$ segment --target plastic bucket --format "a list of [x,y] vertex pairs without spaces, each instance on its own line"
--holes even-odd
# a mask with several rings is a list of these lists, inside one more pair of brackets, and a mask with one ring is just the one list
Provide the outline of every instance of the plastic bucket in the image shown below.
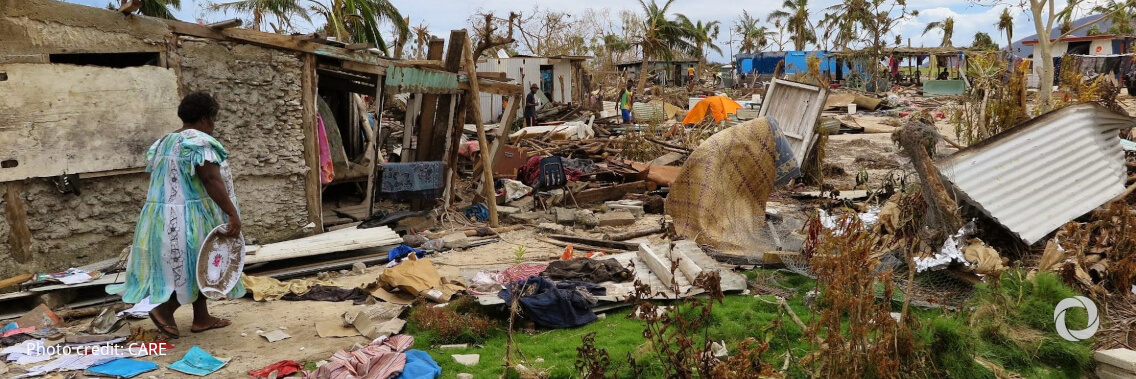
[[849,115],[853,115],[857,113],[857,105],[854,103],[852,103],[848,105],[848,113]]

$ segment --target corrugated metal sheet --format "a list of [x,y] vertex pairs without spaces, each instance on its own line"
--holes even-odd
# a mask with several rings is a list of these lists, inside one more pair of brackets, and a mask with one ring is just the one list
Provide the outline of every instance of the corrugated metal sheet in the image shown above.
[[400,92],[423,93],[455,93],[459,92],[458,76],[453,73],[423,70],[416,68],[392,66],[387,69],[384,86],[394,91]]
[[963,197],[1029,244],[1035,243],[1064,224],[1089,212],[1123,192],[1126,179],[1126,167],[1117,130],[1136,126],[1136,119],[1117,113],[1095,104],[1080,104],[1059,109],[1036,118],[935,163],[941,175],[959,189]]

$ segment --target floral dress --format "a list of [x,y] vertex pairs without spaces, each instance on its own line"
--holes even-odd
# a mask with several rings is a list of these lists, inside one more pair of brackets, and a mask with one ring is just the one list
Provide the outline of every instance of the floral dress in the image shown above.
[[[201,243],[210,231],[227,221],[227,215],[207,194],[204,184],[196,174],[196,167],[211,162],[218,164],[230,199],[236,206],[237,202],[233,188],[231,171],[226,160],[228,153],[218,140],[205,133],[192,128],[176,133],[171,133],[154,143],[146,153],[147,169],[151,176],[147,199],[140,214],[127,264],[125,283],[106,287],[109,294],[121,294],[124,302],[136,303],[148,297],[153,304],[166,302],[174,292],[180,304],[192,303],[199,294],[196,276],[198,255]],[[241,297],[246,293],[243,284],[239,283],[227,294],[232,298]]]

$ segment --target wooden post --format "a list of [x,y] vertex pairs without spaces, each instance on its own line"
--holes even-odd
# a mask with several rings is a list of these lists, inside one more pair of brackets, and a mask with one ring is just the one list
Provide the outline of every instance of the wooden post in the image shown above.
[[400,156],[400,160],[404,163],[412,161],[411,156],[415,150],[410,147],[415,143],[413,138],[416,129],[414,121],[414,117],[418,112],[421,106],[422,93],[414,93],[412,99],[408,99],[404,121],[403,136],[403,144]]
[[9,253],[16,262],[21,263],[26,263],[32,260],[30,247],[31,241],[30,229],[27,224],[27,215],[23,198],[23,183],[18,181],[13,181],[6,184],[5,196],[4,194],[6,218],[10,228],[9,239]]
[[306,202],[309,221],[314,224],[316,233],[324,232],[322,209],[322,185],[320,177],[320,172],[318,138],[316,115],[316,99],[317,93],[316,60],[314,54],[304,54],[302,61],[301,90],[302,113],[302,121],[304,136],[304,156],[309,169],[305,177],[305,184]]
[[489,152],[486,148],[487,142],[485,130],[482,120],[479,98],[479,86],[476,74],[476,62],[472,54],[472,43],[468,37],[464,41],[465,46],[463,54],[466,71],[469,75],[470,89],[466,94],[467,109],[471,111],[477,128],[478,141],[481,148],[480,159],[484,168],[483,173],[483,192],[489,213],[489,221],[490,227],[498,227],[498,218],[492,172]]
[[[436,94],[423,94],[416,133],[418,142],[414,154],[414,161],[418,162],[435,160],[434,155],[435,147],[433,143],[436,124],[436,119],[438,115],[440,95]],[[438,39],[432,39],[429,43],[427,58],[431,60],[440,60],[443,54],[444,40]],[[436,199],[413,199],[410,204],[410,209],[416,211],[432,208],[436,203]]]

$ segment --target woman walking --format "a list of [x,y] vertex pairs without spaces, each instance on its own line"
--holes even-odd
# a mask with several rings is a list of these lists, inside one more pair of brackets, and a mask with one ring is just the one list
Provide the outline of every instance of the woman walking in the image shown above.
[[[165,136],[154,143],[146,153],[147,170],[151,175],[147,198],[137,224],[127,266],[125,283],[106,287],[109,294],[121,294],[124,302],[136,303],[148,298],[151,303],[161,304],[150,312],[150,317],[161,332],[175,339],[180,336],[173,312],[183,304],[192,303],[193,310],[192,333],[230,326],[230,320],[215,317],[209,314],[205,296],[200,296],[196,275],[198,250],[206,235],[219,225],[225,224],[225,235],[238,236],[241,230],[241,222],[225,148],[212,136],[219,109],[217,101],[207,93],[197,92],[184,96],[176,112],[183,123],[182,128]],[[239,283],[228,295],[233,298],[244,296],[245,287]]]

